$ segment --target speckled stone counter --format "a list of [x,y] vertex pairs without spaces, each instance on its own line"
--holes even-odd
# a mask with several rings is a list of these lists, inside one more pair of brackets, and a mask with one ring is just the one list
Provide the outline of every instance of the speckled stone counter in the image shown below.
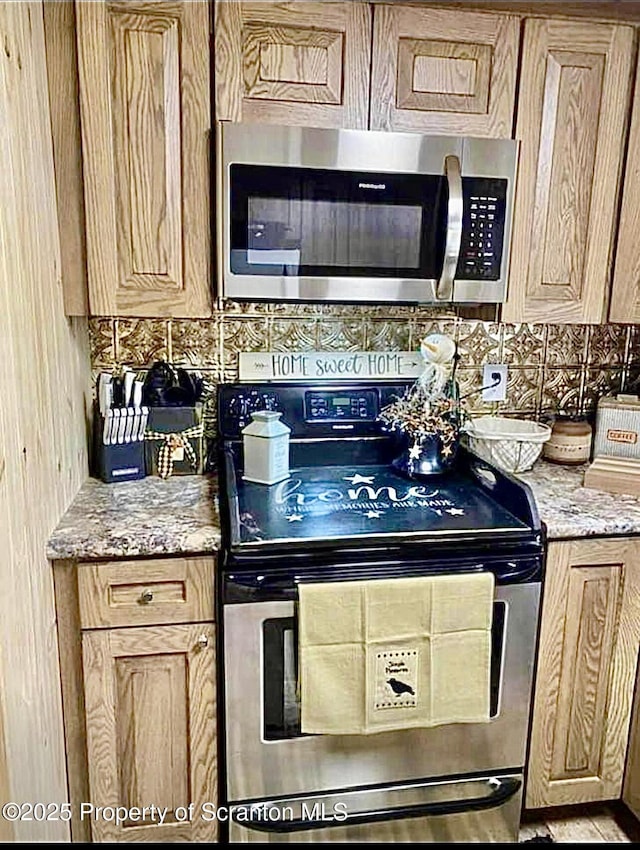
[[[94,479],[87,480],[49,540],[47,554],[50,559],[88,560],[137,556],[157,556],[216,551],[221,543],[217,491],[217,479],[213,476],[176,476],[164,481],[154,476],[135,482],[108,485]],[[640,534],[640,499],[630,495],[612,494],[582,487],[586,464],[576,467],[556,465],[540,460],[533,469],[519,476],[531,486],[542,520],[546,523],[549,539],[573,538],[595,536]]]
[[531,486],[541,518],[547,524],[548,539],[575,538],[587,536],[628,535],[640,533],[640,499],[632,495],[616,494],[583,487],[584,474],[588,464],[575,467],[552,464],[540,459],[529,472],[522,473],[519,477]]
[[63,559],[85,560],[139,556],[158,556],[217,551],[220,543],[220,529],[216,478],[211,476],[173,476],[167,480],[151,476],[139,481],[107,484],[95,479],[87,479],[48,542],[47,555],[50,560]]

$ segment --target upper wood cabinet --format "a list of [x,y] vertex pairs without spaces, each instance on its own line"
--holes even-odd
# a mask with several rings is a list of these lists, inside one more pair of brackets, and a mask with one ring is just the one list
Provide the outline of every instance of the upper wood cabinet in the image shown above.
[[76,2],[78,54],[87,239],[87,257],[90,313],[103,315],[170,316],[205,316],[211,314],[209,179],[210,80],[209,61],[209,7],[205,0],[178,2],[88,2]]
[[574,21],[530,19],[525,24],[516,136],[522,142],[514,217],[509,291],[502,315],[503,321],[600,323],[605,317],[610,276],[611,254],[628,107],[635,33],[632,27]]
[[217,1],[215,24],[216,118],[224,120],[360,129],[397,130],[480,136],[510,137],[512,132],[519,43],[519,18],[515,16],[355,2],[223,2]]
[[512,136],[520,31],[520,18],[513,16],[395,5],[381,5],[374,8],[371,102],[371,129],[507,138]]
[[338,128],[368,128],[371,25],[371,7],[365,2],[297,2],[217,2],[215,8],[216,118],[225,120]]
[[542,613],[527,780],[526,807],[533,808],[614,799],[621,796],[640,638],[640,545],[637,540],[619,538],[606,540],[590,539],[549,543]]
[[610,322],[633,323],[640,323],[640,205],[637,201],[640,197],[640,59],[636,76],[636,83],[623,188],[623,193],[609,316]]

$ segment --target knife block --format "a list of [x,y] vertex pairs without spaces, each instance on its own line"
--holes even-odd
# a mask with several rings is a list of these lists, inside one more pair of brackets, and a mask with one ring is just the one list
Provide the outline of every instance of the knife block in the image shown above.
[[106,483],[112,483],[142,479],[146,476],[144,445],[144,440],[134,442],[110,444],[103,444],[104,417],[94,410],[93,425],[93,475]]

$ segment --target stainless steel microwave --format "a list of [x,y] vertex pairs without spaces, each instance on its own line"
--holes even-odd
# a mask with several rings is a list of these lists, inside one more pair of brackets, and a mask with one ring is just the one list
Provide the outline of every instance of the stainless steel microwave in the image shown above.
[[218,134],[218,274],[223,296],[235,300],[436,303],[447,301],[470,303],[499,302],[505,300],[509,262],[511,225],[518,154],[517,141],[354,130],[340,130],[222,123]]

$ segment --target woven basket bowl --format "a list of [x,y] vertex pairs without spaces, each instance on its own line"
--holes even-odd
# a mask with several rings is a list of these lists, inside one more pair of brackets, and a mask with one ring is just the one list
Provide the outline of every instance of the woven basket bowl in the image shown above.
[[499,416],[484,416],[473,419],[465,428],[470,449],[483,458],[509,472],[517,473],[530,469],[541,454],[544,442],[548,440],[552,432],[549,426],[531,421]]

